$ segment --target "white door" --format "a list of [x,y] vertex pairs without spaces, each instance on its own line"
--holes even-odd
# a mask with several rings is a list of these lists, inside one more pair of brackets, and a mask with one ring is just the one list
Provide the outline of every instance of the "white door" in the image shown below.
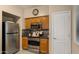
[[52,27],[52,35],[53,43],[54,53],[58,54],[71,53],[71,13],[66,11],[62,11],[64,12],[56,12],[52,14],[52,24],[53,22]]

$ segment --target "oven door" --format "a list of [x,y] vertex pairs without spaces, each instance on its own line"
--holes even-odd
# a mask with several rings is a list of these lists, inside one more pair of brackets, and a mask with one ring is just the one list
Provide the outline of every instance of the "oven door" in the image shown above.
[[39,41],[29,40],[28,43],[29,45],[38,46],[39,46],[40,42],[39,44]]
[[40,42],[36,40],[28,40],[29,47],[28,50],[35,53],[39,53],[39,48]]

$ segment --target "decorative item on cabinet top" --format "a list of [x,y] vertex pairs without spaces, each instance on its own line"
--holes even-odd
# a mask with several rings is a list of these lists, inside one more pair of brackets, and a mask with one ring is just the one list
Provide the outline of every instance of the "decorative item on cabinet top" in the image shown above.
[[39,10],[37,9],[33,9],[32,14],[35,16],[39,14]]

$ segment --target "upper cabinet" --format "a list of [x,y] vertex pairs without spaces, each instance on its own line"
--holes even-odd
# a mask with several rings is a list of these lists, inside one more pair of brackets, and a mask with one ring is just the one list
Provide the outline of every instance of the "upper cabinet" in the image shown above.
[[25,27],[26,29],[30,29],[31,27],[31,19],[25,19]]
[[26,29],[30,29],[32,24],[37,23],[41,23],[42,25],[42,29],[49,29],[49,16],[40,16],[38,17],[26,18],[25,21],[25,27]]
[[32,24],[35,23],[39,23],[40,21],[40,17],[36,17],[31,19]]
[[42,29],[49,29],[49,17],[48,16],[44,16],[43,18],[42,16],[40,21],[42,24]]

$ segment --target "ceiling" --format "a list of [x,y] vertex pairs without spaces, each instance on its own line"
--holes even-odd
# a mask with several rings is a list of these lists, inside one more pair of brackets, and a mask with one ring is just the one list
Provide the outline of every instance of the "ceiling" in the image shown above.
[[49,6],[47,5],[18,5],[18,7],[25,9],[27,8],[38,7],[45,6]]
[[20,5],[18,6],[25,9],[26,8],[38,7],[42,5]]

